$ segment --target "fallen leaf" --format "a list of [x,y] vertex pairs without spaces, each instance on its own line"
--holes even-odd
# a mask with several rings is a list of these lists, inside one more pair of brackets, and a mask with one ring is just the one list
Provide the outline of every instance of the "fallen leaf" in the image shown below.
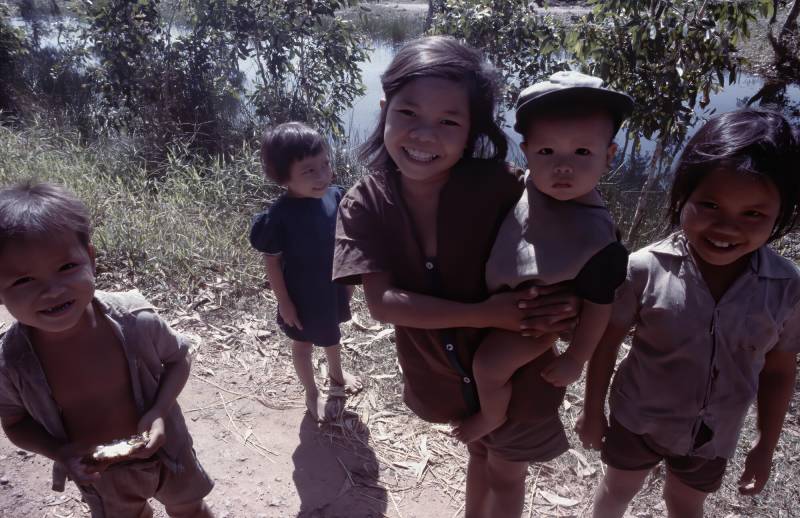
[[542,497],[550,503],[554,505],[565,507],[572,507],[578,504],[579,501],[569,498],[563,497],[545,490],[540,490],[539,493]]
[[359,319],[358,314],[354,314],[352,318],[352,322],[353,326],[366,331],[377,331],[381,329],[381,324],[368,325],[364,323]]
[[370,339],[370,342],[374,342],[382,339],[390,335],[394,332],[393,328],[389,327],[389,328],[384,329],[379,332]]

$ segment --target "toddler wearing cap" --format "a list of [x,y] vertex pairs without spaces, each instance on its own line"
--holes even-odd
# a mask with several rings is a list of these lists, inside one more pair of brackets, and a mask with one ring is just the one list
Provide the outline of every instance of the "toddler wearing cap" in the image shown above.
[[[605,88],[601,79],[572,71],[554,73],[548,80],[534,84],[522,91],[517,103],[515,130],[523,136],[520,146],[526,157],[529,170],[525,177],[526,191],[502,224],[486,266],[487,287],[493,292],[532,286],[537,291],[547,291],[543,287],[571,281],[576,294],[585,300],[570,346],[542,371],[541,375],[558,389],[556,396],[531,394],[531,407],[551,411],[554,419],[567,385],[577,380],[607,326],[616,288],[625,281],[628,252],[620,242],[615,224],[596,189],[597,182],[608,170],[618,147],[612,140],[622,122],[631,112],[634,103],[628,95]],[[501,330],[491,330],[474,357],[473,368],[482,410],[462,421],[454,430],[456,437],[468,443],[492,431],[505,421],[511,394],[511,378],[519,368],[554,347],[556,336],[551,334],[533,337]],[[538,399],[543,396],[552,400],[543,405]],[[554,450],[553,458],[563,452]]]

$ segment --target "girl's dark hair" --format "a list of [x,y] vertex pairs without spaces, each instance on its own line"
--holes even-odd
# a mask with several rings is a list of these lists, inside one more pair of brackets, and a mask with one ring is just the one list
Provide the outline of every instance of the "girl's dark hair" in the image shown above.
[[464,86],[469,99],[470,126],[464,157],[474,156],[496,160],[504,160],[508,147],[505,135],[495,121],[495,106],[499,91],[499,81],[495,69],[485,60],[480,52],[459,42],[452,37],[432,36],[410,41],[400,49],[381,77],[381,81],[386,101],[380,113],[379,121],[375,129],[362,146],[359,153],[360,158],[372,170],[392,170],[397,167],[384,146],[384,132],[387,116],[387,109],[393,97],[408,83],[418,78],[439,78],[453,81]]
[[91,227],[88,209],[75,195],[63,187],[48,183],[40,183],[33,180],[28,181],[0,190],[0,249],[13,240],[57,236],[72,232],[76,234],[79,242],[85,246],[90,245]]
[[769,241],[774,240],[788,233],[796,223],[800,198],[800,143],[797,135],[790,124],[781,114],[770,111],[746,108],[718,115],[712,118],[689,140],[676,168],[671,190],[667,217],[672,228],[679,226],[681,211],[694,190],[709,173],[720,169],[752,175],[773,181],[780,195],[780,210]]
[[327,143],[319,132],[300,122],[287,122],[267,130],[262,138],[260,150],[260,157],[263,171],[266,177],[281,185],[285,184],[289,180],[291,167],[294,162],[327,150]]

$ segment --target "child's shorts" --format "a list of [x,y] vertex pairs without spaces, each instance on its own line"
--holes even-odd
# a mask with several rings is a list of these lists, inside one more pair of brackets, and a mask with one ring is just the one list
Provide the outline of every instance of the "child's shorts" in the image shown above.
[[153,497],[167,507],[197,502],[209,494],[214,484],[198,461],[192,448],[186,448],[177,460],[180,470],[172,473],[157,457],[140,461],[133,461],[112,465],[103,473],[99,481],[88,486],[78,486],[86,503],[90,509],[92,518],[150,518],[154,514],[147,499]]
[[720,457],[713,459],[708,459],[690,456],[675,456],[664,450],[657,445],[646,435],[639,435],[632,432],[619,423],[612,415],[610,419],[610,427],[605,437],[601,452],[602,459],[607,465],[620,470],[644,470],[654,468],[663,458],[669,471],[683,483],[692,488],[705,493],[712,493],[720,488],[728,460]]
[[562,422],[556,414],[541,420],[532,422],[528,421],[522,422],[509,419],[501,426],[486,436],[467,445],[468,451],[474,455],[484,456],[489,452],[504,460],[512,462],[544,462],[554,459],[566,451],[569,446]]

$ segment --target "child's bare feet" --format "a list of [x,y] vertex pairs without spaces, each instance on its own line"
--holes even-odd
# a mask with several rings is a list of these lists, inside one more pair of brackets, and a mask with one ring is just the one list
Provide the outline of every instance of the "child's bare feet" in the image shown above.
[[506,420],[505,415],[499,420],[491,419],[482,412],[478,412],[461,421],[453,430],[453,435],[459,440],[465,443],[469,443],[479,439],[502,425]]
[[330,384],[332,389],[334,390],[338,388],[343,390],[345,394],[353,395],[359,392],[364,388],[360,378],[342,369],[342,380],[338,380],[332,374],[330,377]]
[[327,420],[326,409],[326,400],[317,392],[315,393],[306,395],[306,405],[308,411],[317,422],[323,422]]

